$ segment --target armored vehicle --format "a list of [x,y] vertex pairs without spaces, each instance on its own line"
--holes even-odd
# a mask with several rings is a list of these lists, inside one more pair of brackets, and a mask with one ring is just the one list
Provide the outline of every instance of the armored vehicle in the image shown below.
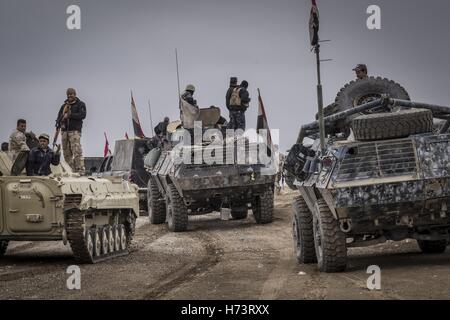
[[12,164],[6,153],[0,151],[0,257],[5,254],[9,241],[62,241],[70,244],[74,256],[79,263],[94,263],[117,256],[128,254],[129,247],[134,233],[135,221],[139,211],[138,195],[137,186],[117,178],[104,178],[82,177],[76,174],[72,174],[70,168],[64,163],[57,167],[52,167],[53,174],[48,177],[11,176],[10,172]]
[[156,146],[155,138],[136,138],[134,139],[126,139],[116,141],[113,155],[105,157],[96,174],[97,177],[106,177],[110,176],[123,178],[123,179],[135,184],[139,187],[140,211],[141,209],[140,215],[147,215],[147,187],[149,175],[144,166],[144,158],[150,150]]
[[[256,158],[250,159],[251,155],[250,149],[256,150],[257,146],[246,141],[241,146],[234,139],[226,144],[224,140],[216,140],[216,143],[204,142],[200,145],[187,145],[180,139],[183,135],[184,130],[179,122],[170,124],[168,128],[170,143],[164,146],[158,159],[148,166],[151,175],[148,185],[148,202],[150,223],[161,224],[167,222],[170,231],[178,232],[188,230],[188,215],[198,215],[218,211],[224,208],[231,209],[231,216],[235,219],[246,219],[250,208],[257,223],[264,224],[272,222],[273,217],[275,170],[269,165],[264,164]],[[199,118],[202,122],[203,130],[210,128],[217,128],[216,124],[220,118],[220,109],[201,109]],[[178,152],[182,155],[188,155],[183,158],[193,160],[177,162],[174,157],[174,152]],[[236,156],[248,154],[245,162],[236,162]],[[156,149],[148,154],[151,159],[153,152],[157,152]],[[196,161],[196,156],[200,154],[200,160]]]
[[[293,234],[295,252],[299,263],[318,263],[319,269],[325,272],[337,272],[345,270],[347,262],[347,248],[354,246],[365,246],[390,240],[399,241],[408,238],[416,239],[423,253],[440,253],[445,252],[450,236],[450,136],[447,132],[450,116],[450,107],[413,102],[398,97],[406,94],[402,89],[396,92],[385,88],[401,88],[390,80],[370,78],[353,82],[341,91],[340,95],[345,95],[347,106],[339,104],[330,107],[337,109],[324,118],[327,133],[325,148],[321,148],[318,136],[318,121],[302,126],[297,142],[291,149],[285,166],[300,194],[294,201]],[[444,119],[445,124],[437,130],[432,119]],[[359,90],[348,91],[348,87]]]

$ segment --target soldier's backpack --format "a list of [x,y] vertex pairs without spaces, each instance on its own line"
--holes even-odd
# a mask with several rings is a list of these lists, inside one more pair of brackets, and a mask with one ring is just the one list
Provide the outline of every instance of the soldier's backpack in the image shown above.
[[240,94],[241,88],[234,88],[232,91],[229,104],[231,106],[241,106],[241,101]]

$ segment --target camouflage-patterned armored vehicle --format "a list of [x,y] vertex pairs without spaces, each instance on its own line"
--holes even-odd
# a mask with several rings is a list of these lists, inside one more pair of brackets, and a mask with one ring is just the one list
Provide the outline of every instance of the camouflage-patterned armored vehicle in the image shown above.
[[[450,108],[398,99],[392,91],[370,85],[365,88],[366,97],[343,91],[350,103],[347,107],[337,105],[337,113],[331,112],[325,119],[327,133],[325,149],[321,148],[317,133],[318,125],[317,121],[303,126],[296,143],[291,149],[285,168],[295,180],[294,185],[302,194],[294,200],[293,234],[296,256],[300,263],[318,263],[319,269],[326,272],[337,272],[345,270],[347,262],[347,248],[353,246],[364,246],[391,240],[397,241],[409,238],[416,239],[423,253],[440,253],[445,251],[450,237],[450,136],[447,132],[450,116]],[[444,126],[437,130],[433,124],[433,118],[446,120]],[[374,82],[373,78],[364,80],[364,86]],[[392,83],[377,78],[376,82]],[[382,95],[386,91],[392,96]]]
[[[149,217],[152,224],[161,224],[167,222],[170,231],[178,232],[187,230],[189,215],[196,215],[205,214],[225,208],[231,209],[231,216],[235,219],[245,219],[250,208],[257,223],[264,224],[272,222],[274,201],[273,193],[274,191],[275,171],[269,166],[259,163],[256,159],[251,160],[247,156],[245,164],[236,164],[236,157],[239,152],[250,154],[249,149],[253,147],[247,143],[240,149],[235,140],[228,145],[222,142],[214,147],[214,151],[210,152],[212,144],[205,143],[196,146],[184,145],[179,139],[184,131],[178,122],[168,127],[171,142],[163,148],[156,164],[149,166],[150,177],[148,187]],[[203,124],[203,129],[214,128],[220,116],[220,111],[208,109],[201,109],[200,118]],[[182,154],[188,153],[188,158],[192,157],[192,165],[184,162],[176,163],[172,154],[177,150]],[[222,161],[215,162],[211,158],[219,154]],[[196,154],[200,154],[200,162],[193,161]]]
[[135,228],[135,220],[139,212],[137,186],[131,184],[118,178],[102,179],[90,177],[80,177],[70,172],[70,168],[64,164],[52,168],[53,175],[45,177],[10,176],[11,162],[6,153],[0,151],[0,256],[5,254],[9,241],[62,241],[69,244],[78,263],[93,263],[117,256],[128,254],[129,247]]

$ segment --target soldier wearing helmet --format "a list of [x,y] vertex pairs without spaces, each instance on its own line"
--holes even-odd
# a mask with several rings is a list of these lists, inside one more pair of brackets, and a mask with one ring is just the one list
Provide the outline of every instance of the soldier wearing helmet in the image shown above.
[[187,85],[185,90],[181,96],[181,119],[183,126],[183,128],[188,130],[191,134],[193,136],[194,123],[198,118],[200,111],[196,101],[193,97],[195,91],[195,87],[191,84]]

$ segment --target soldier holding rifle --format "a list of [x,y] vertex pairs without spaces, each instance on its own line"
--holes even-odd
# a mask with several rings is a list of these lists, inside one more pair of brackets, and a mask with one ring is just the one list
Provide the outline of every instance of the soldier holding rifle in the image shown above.
[[53,145],[56,145],[57,140],[61,131],[62,147],[65,161],[67,162],[74,172],[84,174],[85,170],[81,144],[81,136],[83,121],[86,117],[86,105],[76,95],[76,90],[70,87],[67,91],[67,99],[61,107],[59,111],[57,120],[56,121],[56,130],[54,138]]

